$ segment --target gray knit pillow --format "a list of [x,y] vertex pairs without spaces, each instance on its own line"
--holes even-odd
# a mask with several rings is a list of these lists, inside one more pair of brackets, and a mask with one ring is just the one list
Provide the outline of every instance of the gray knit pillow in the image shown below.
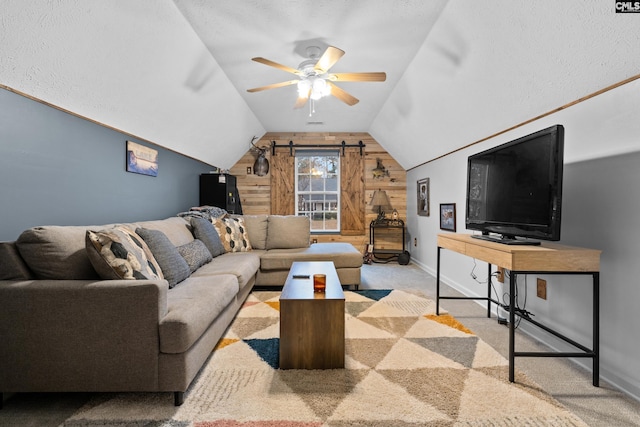
[[212,257],[216,257],[226,252],[226,251],[221,241],[218,233],[215,229],[213,225],[209,220],[202,218],[197,218],[193,217],[190,221],[193,231],[194,237],[202,241],[209,251]]
[[169,283],[170,288],[189,277],[191,273],[190,267],[174,245],[162,231],[143,228],[137,228],[136,232],[145,242],[149,248],[160,267],[165,278]]
[[212,255],[202,241],[198,239],[196,239],[191,242],[177,247],[177,249],[180,254],[185,260],[189,266],[191,273],[195,272],[199,268],[212,260]]

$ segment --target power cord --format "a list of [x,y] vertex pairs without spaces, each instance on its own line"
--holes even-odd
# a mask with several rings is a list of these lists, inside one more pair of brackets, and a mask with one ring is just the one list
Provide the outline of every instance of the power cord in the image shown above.
[[[534,316],[534,314],[526,310],[526,308],[528,297],[527,275],[524,275],[524,297],[523,306],[520,308],[518,279],[516,276],[514,302],[514,312],[518,314],[518,317],[514,326],[517,330],[523,317],[528,318]],[[473,260],[473,267],[470,273],[470,277],[479,284],[485,284],[489,283],[493,292],[496,296],[496,300],[499,300],[498,294],[493,281],[492,277],[498,277],[498,272],[497,271],[490,274],[485,281],[480,280],[475,272],[477,265],[475,257]],[[510,292],[503,292],[502,301],[499,305],[502,309],[508,312],[510,311],[509,300]],[[511,271],[504,269],[504,276],[505,282],[510,281],[511,275]],[[508,325],[508,319],[498,316],[498,322],[505,325]]]
[[[488,283],[491,287],[492,291],[495,296],[495,300],[499,302],[499,297],[494,283],[491,277],[497,277],[499,273],[497,271],[490,274],[486,281],[480,281],[475,273],[475,269],[477,268],[477,263],[475,258],[473,258],[473,267],[469,275],[479,284],[484,284]],[[498,320],[500,321],[500,317]],[[506,320],[505,323],[506,325]]]
[[[518,329],[518,328],[523,317],[529,318],[534,315],[534,314],[526,310],[528,295],[527,277],[525,274],[524,285],[524,298],[523,305],[524,306],[520,307],[519,298],[519,290],[518,281],[516,277],[515,287],[514,285],[515,291],[514,301],[515,305],[514,312],[518,314],[518,318],[515,325],[514,324],[514,329]],[[509,312],[509,293],[506,291],[503,295],[503,301],[501,306],[505,311]],[[510,278],[511,273],[507,270],[505,270],[505,278]],[[508,324],[508,322],[504,324]]]

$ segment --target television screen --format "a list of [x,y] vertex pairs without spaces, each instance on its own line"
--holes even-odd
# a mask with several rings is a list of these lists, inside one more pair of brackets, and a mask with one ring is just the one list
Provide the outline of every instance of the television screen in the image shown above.
[[517,139],[507,143],[468,157],[468,170],[466,212],[466,229],[481,230],[485,238],[511,244],[535,244],[540,242],[518,239],[527,238],[550,240],[560,240],[563,162],[564,130],[563,125],[557,125]]

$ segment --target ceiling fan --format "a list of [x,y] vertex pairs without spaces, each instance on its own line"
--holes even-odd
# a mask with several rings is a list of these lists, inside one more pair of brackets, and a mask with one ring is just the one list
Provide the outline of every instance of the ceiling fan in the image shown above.
[[297,75],[300,79],[271,84],[246,90],[250,92],[255,92],[293,85],[297,85],[298,95],[294,108],[302,108],[309,99],[317,100],[325,96],[332,95],[350,106],[354,105],[360,101],[334,83],[339,82],[381,82],[386,80],[386,72],[333,73],[329,73],[330,68],[346,53],[342,50],[332,46],[327,47],[323,54],[319,55],[321,49],[316,46],[310,46],[305,50],[309,58],[301,63],[297,69],[283,65],[261,57],[255,57],[251,60]]

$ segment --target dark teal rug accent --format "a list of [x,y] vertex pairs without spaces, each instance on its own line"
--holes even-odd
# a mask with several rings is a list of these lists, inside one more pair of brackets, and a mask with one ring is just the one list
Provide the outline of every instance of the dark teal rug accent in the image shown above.
[[378,301],[383,298],[390,294],[393,291],[389,289],[387,290],[363,290],[353,291],[356,293],[371,299],[374,300]]
[[279,369],[279,338],[272,338],[270,339],[250,339],[244,340],[260,357],[274,369]]

